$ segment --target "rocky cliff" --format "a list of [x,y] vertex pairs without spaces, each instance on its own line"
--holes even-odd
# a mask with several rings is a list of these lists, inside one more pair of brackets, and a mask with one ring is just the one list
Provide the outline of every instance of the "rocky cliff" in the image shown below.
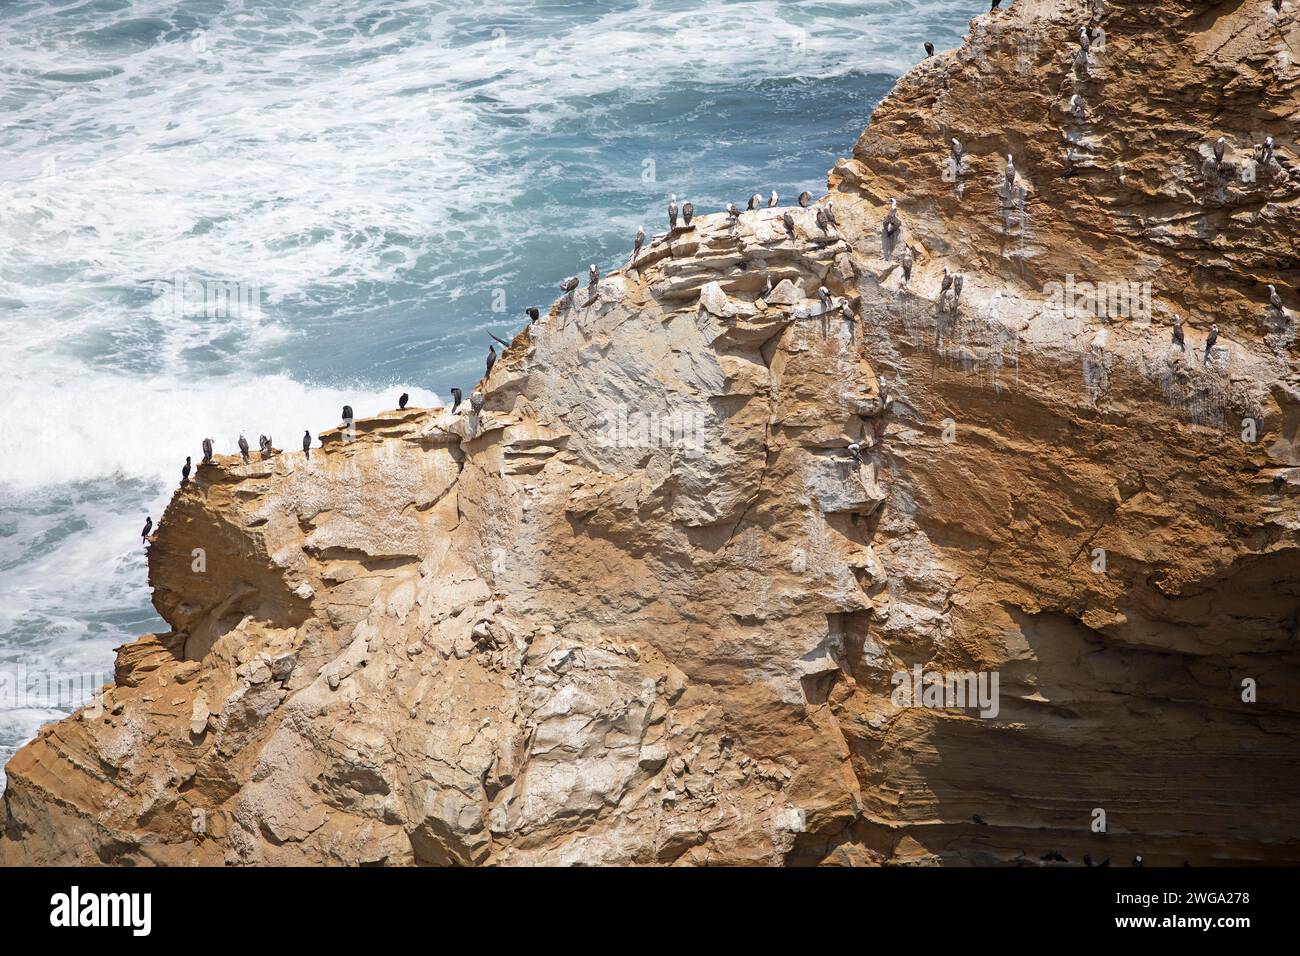
[[[155,605],[173,630],[124,646],[102,704],[47,727],[9,763],[0,863],[669,864],[1040,863],[1046,853],[1157,863],[1300,862],[1300,356],[1296,343],[1300,161],[1292,135],[1300,110],[1300,11],[1295,0],[1021,0],[975,20],[961,49],[923,61],[899,82],[814,205],[705,216],[649,241],[639,257],[521,332],[466,407],[396,411],[321,434],[324,448],[249,462],[220,457],[174,496],[149,551]],[[917,672],[997,678],[994,706],[899,698],[900,683]],[[895,197],[903,230],[887,257],[882,228]],[[1170,340],[1174,315],[1185,320],[1186,351]],[[945,267],[964,281],[944,291]]]

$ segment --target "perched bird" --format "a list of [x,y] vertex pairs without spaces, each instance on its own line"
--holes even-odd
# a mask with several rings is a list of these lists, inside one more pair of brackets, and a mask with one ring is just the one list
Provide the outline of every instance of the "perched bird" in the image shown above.
[[590,295],[594,295],[597,289],[599,281],[599,271],[595,263],[591,263],[589,267],[588,291]]
[[1076,68],[1081,69],[1086,68],[1088,60],[1088,52],[1085,48],[1081,48],[1076,51],[1074,59],[1074,64]]
[[768,201],[768,208],[774,208],[778,205],[779,196],[776,190],[774,188],[770,194]]
[[1001,0],[992,0],[991,5],[990,12],[997,10],[1000,6]]
[[573,294],[579,284],[579,280],[577,276],[573,276],[561,282],[559,287],[567,299],[571,302]]
[[1084,119],[1086,112],[1081,96],[1077,93],[1072,95],[1069,106],[1069,110],[1072,116],[1078,119]]
[[344,405],[342,411],[342,420],[345,422],[351,422],[354,416],[352,407],[349,405]]
[[882,222],[882,255],[887,259],[891,257],[897,241],[901,234],[902,223],[897,211],[897,199],[891,199],[889,212]]
[[304,453],[307,459],[310,459],[311,436],[309,430],[305,430],[303,436],[302,445]]
[[773,283],[770,274],[765,277],[765,287],[763,297],[765,299],[770,296],[773,290]]
[[815,221],[817,225],[823,233],[828,232],[831,226],[830,222],[826,213],[822,207],[817,207],[815,215]]
[[152,529],[153,525],[151,517],[147,516],[141,535],[143,541],[147,539]]
[[951,154],[954,161],[959,163],[963,155],[964,149],[960,141],[953,137],[950,142],[951,146]]
[[404,392],[399,397],[399,410],[404,410],[409,402],[409,394]]
[[1277,292],[1274,285],[1270,284],[1267,287],[1269,291],[1269,301],[1270,309],[1275,313],[1279,315],[1283,314],[1283,306],[1281,298]]
[[829,310],[832,303],[832,297],[830,292],[824,285],[818,289],[818,295],[825,310]]
[[811,199],[811,192],[805,191],[798,196],[798,203],[801,208],[806,208],[810,205]]
[[540,316],[539,308],[535,307],[530,307],[525,310],[530,320],[530,323],[534,323],[538,321]]
[[490,344],[488,354],[486,358],[486,364],[485,377],[490,375],[492,369],[497,360],[497,354],[493,345]]
[[913,265],[913,260],[909,249],[905,247],[901,263],[904,280],[904,285],[910,281]]
[[795,222],[791,212],[787,211],[783,215],[782,220],[786,231],[791,239],[795,239]]
[[1142,868],[1144,865],[1144,861],[1142,855],[1135,855],[1132,865],[1135,868]]
[[238,441],[238,446],[243,462],[248,464],[249,460],[249,446],[245,437],[241,434]]
[[979,825],[985,826],[989,824],[978,814],[974,814],[972,817],[973,822]]
[[213,456],[213,444],[211,438],[204,438],[202,442],[203,458],[203,463],[211,463]]
[[1216,164],[1221,164],[1224,158],[1226,147],[1226,141],[1224,137],[1220,136],[1215,142],[1213,148],[1213,152]]
[[855,463],[861,463],[861,457],[860,444],[855,442],[848,445],[847,449]]
[[1208,361],[1212,349],[1217,341],[1218,335],[1218,329],[1217,324],[1212,323],[1206,343],[1204,361]]
[[825,207],[826,218],[833,227],[838,227],[838,222],[835,215],[833,201],[827,200]]
[[1171,338],[1172,343],[1178,345],[1183,352],[1186,352],[1185,341],[1185,337],[1181,318],[1175,314],[1173,322],[1173,328]]
[[935,51],[934,43],[927,41],[923,44],[925,49],[927,58],[933,56]]
[[646,236],[644,227],[639,227],[634,238],[634,248],[632,254],[632,261],[635,262],[639,255],[644,244]]
[[695,208],[692,202],[687,201],[682,204],[682,214],[684,225],[690,226],[694,215]]
[[964,281],[964,276],[958,272],[953,278],[953,304],[956,305],[960,298]]
[[1090,47],[1090,38],[1086,26],[1081,26],[1079,33],[1079,43],[1082,50],[1086,53]]
[[182,486],[188,482],[191,471],[191,457],[187,456],[184,464],[182,468]]
[[854,318],[853,308],[847,299],[841,303],[841,314],[844,319],[851,322]]
[[754,211],[758,209],[762,201],[762,197],[760,193],[755,193],[750,197],[747,209],[749,211]]
[[677,196],[673,193],[668,206],[668,214],[670,226],[670,232],[676,228],[678,213]]
[[260,453],[263,460],[269,459],[273,452],[273,446],[270,437],[265,435],[260,435],[258,440]]
[[953,276],[945,265],[943,268],[943,276],[941,284],[941,297],[950,290],[953,284]]
[[1259,150],[1259,163],[1266,165],[1272,162],[1274,151],[1274,138],[1268,135]]
[[741,213],[735,204],[728,202],[726,209],[728,220],[728,224],[729,230],[734,230],[739,221]]
[[1008,189],[1014,186],[1016,177],[1016,172],[1013,158],[1011,154],[1007,154],[1007,161],[1005,171],[1005,181]]
[[482,392],[476,390],[470,394],[470,403],[471,409],[474,413],[480,411],[484,403],[485,398]]
[[453,397],[453,405],[451,411],[455,413],[462,401],[463,394],[460,388],[452,387],[450,391]]

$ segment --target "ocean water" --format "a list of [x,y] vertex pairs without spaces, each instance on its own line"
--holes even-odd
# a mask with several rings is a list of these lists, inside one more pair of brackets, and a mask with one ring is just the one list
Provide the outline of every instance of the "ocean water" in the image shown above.
[[[708,212],[776,188],[785,202],[806,188],[818,195],[835,158],[845,154],[896,77],[921,58],[924,40],[952,48],[987,0],[661,0],[509,2],[334,0],[0,0],[0,374],[7,412],[0,420],[0,761],[112,674],[113,647],[164,625],[151,608],[140,531],[146,513],[156,519],[205,434],[229,454],[240,431],[294,448],[303,430],[333,427],[346,401],[362,416],[393,406],[403,390],[424,406],[476,381],[493,331],[508,339],[528,305],[549,306],[559,281],[596,261],[604,270],[624,262],[637,226],[661,230],[671,192]],[[44,693],[54,674],[61,692]]]

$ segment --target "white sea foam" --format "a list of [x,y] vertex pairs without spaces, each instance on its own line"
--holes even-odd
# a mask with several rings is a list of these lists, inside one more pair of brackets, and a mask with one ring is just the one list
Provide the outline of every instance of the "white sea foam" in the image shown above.
[[181,379],[165,374],[142,378],[102,373],[59,379],[46,369],[39,380],[25,372],[8,383],[8,412],[0,422],[0,485],[20,490],[113,476],[164,482],[169,490],[175,485],[186,454],[199,460],[201,439],[211,436],[218,454],[234,454],[240,433],[256,448],[258,435],[267,433],[278,447],[298,451],[304,429],[316,433],[337,425],[343,404],[350,404],[358,418],[395,408],[402,390],[410,394],[412,408],[442,404],[435,392],[410,386],[394,386],[381,392],[335,387],[309,387],[283,376],[255,376],[206,379],[197,376]]

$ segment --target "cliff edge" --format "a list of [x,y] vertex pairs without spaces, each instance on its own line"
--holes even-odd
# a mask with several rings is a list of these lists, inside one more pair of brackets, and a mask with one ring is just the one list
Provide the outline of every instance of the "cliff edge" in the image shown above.
[[[1292,137],[1300,109],[1300,4],[1267,0],[1018,0],[973,22],[962,48],[925,60],[901,79],[815,204],[698,217],[649,242],[639,257],[521,331],[466,407],[396,411],[322,433],[323,448],[248,462],[220,457],[174,495],[149,550],[155,605],[172,630],[123,646],[102,703],[45,728],[8,763],[0,864],[1039,864],[1047,851],[1167,864],[1300,862],[1300,295],[1300,154]],[[991,701],[900,701],[899,688],[928,673],[997,677]],[[895,197],[902,228],[891,249],[881,231]],[[1184,320],[1185,349],[1170,339],[1175,315]]]

